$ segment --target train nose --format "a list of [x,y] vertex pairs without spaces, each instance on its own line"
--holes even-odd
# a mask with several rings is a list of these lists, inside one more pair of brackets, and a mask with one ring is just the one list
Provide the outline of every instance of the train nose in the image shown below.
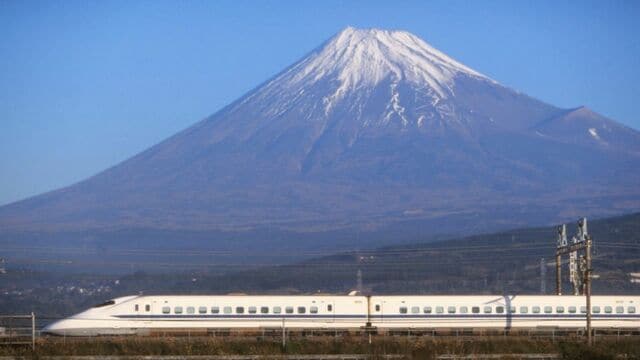
[[65,335],[65,331],[67,328],[65,325],[65,320],[58,320],[44,327],[41,332],[45,334],[54,335]]

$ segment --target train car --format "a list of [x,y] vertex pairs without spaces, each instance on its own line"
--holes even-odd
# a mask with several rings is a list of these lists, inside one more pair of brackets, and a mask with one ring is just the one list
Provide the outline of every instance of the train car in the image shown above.
[[[402,328],[406,329],[417,328],[445,329],[449,328],[500,329],[518,329],[551,328],[573,329],[585,327],[586,307],[584,296],[483,296],[374,296],[369,299],[370,319],[371,325],[377,328]],[[640,297],[628,296],[591,296],[592,312],[592,328],[613,328],[640,329]]]
[[88,336],[138,334],[143,335],[158,332],[171,333],[193,331],[206,331],[210,329],[227,329],[231,330],[280,328],[285,327],[291,329],[313,329],[330,328],[334,329],[357,328],[366,323],[367,311],[367,298],[360,296],[331,296],[327,295],[309,296],[255,296],[237,295],[215,296],[172,296],[132,296],[117,298],[95,306],[85,311],[54,323],[43,329],[45,333],[68,336]]
[[[581,296],[385,296],[332,296],[328,295],[306,296],[254,296],[238,295],[216,296],[159,296],[132,296],[113,299],[83,312],[47,326],[43,331],[50,334],[72,336],[86,336],[135,334],[142,335],[157,332],[201,332],[250,329],[254,330],[283,328],[294,329],[359,329],[376,330],[419,329],[529,329],[544,328],[577,329],[584,328],[586,313],[585,298]],[[592,296],[592,328],[640,330],[640,296]]]

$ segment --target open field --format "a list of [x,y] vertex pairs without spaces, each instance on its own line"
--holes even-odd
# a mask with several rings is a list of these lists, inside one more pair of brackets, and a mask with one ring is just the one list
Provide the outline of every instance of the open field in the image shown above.
[[526,337],[438,338],[423,336],[374,336],[371,341],[365,336],[352,335],[336,337],[320,336],[290,338],[283,349],[281,339],[264,337],[152,337],[142,338],[138,337],[102,338],[97,339],[44,337],[38,339],[34,353],[29,346],[8,346],[0,347],[0,356],[35,358],[50,356],[110,356],[129,357],[144,356],[152,358],[163,356],[211,356],[228,355],[243,356],[248,355],[264,358],[287,355],[352,354],[357,358],[381,359],[386,358],[421,359],[452,358],[454,356],[510,354],[507,358],[524,358],[533,354],[543,355],[549,358],[578,359],[610,359],[617,358],[640,359],[640,338],[635,337],[613,338],[599,338],[591,349],[580,339],[534,339]]

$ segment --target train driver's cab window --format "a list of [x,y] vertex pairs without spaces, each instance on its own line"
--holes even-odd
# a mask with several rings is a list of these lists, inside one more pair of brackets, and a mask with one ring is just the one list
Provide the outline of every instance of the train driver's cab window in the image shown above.
[[437,306],[436,309],[436,313],[439,314],[443,314],[444,312],[444,308],[441,306]]
[[145,311],[148,312],[149,312],[151,307],[149,306],[151,305],[147,304],[145,306]]
[[198,308],[198,312],[201,314],[206,314],[207,312],[207,307],[205,306],[201,306]]
[[332,304],[328,304],[327,306],[327,310],[328,312],[332,312],[333,311],[333,307]]
[[411,307],[411,312],[412,314],[416,314],[420,313],[420,308],[418,306],[415,306]]
[[497,306],[496,309],[496,313],[504,313],[504,307],[502,306]]
[[187,310],[186,308],[188,314],[194,314],[195,312],[195,308],[193,306],[189,306],[188,308],[187,306]]
[[580,306],[580,313],[582,313],[586,314],[587,311],[587,307],[585,306]]
[[260,310],[261,313],[264,314],[268,314],[269,312],[269,307],[265,306],[262,306]]
[[137,304],[135,304],[134,309],[134,311],[138,312],[139,310],[139,305]]
[[483,310],[484,313],[492,313],[492,307],[490,306],[485,306]]
[[460,313],[464,314],[468,313],[468,307],[464,306],[463,306],[461,307],[460,308]]
[[628,306],[627,311],[630,314],[635,314],[636,312],[636,307],[634,306]]
[[473,307],[472,308],[472,313],[476,314],[480,313],[480,307],[476,306],[475,306]]
[[162,313],[165,314],[169,314],[170,312],[170,307],[168,306],[166,306],[162,308]]
[[615,311],[617,314],[621,314],[624,313],[624,307],[622,306],[616,306]]
[[564,306],[557,306],[556,309],[556,313],[564,313]]
[[612,307],[610,306],[606,306],[605,305],[604,312],[608,314],[612,313]]
[[521,306],[520,309],[520,313],[523,314],[527,314],[528,312],[528,307],[526,306]]
[[181,306],[178,306],[174,307],[174,313],[177,314],[182,314],[183,312],[183,308]]
[[538,314],[538,312],[539,314],[541,310],[539,306],[533,306],[532,309],[532,313]]
[[292,306],[288,306],[285,308],[285,312],[288,314],[292,314],[294,312],[294,308]]
[[280,306],[277,306],[273,307],[273,313],[275,314],[279,314],[283,311],[282,310]]
[[569,306],[568,308],[568,312],[571,313],[576,313],[577,310],[575,306]]
[[450,306],[447,308],[447,312],[451,314],[455,313],[456,311],[456,307],[454,306]]
[[544,313],[548,314],[552,313],[552,306],[545,306],[544,309]]
[[230,306],[225,306],[223,309],[224,314],[231,314],[232,312],[232,307]]
[[220,312],[220,308],[217,306],[212,306],[211,309],[211,313],[214,314],[219,314]]
[[407,307],[403,306],[399,308],[400,315],[401,314],[407,314]]
[[381,306],[378,304],[376,304],[375,307],[375,311],[378,312],[381,310]]
[[253,314],[257,313],[257,308],[254,306],[250,306],[248,309],[248,313]]
[[236,309],[236,314],[243,314],[245,310],[244,307],[240,306],[237,306]]
[[302,306],[298,306],[300,307],[297,307],[297,313],[300,314],[305,314],[306,312],[306,307]]
[[596,313],[594,314],[600,313],[601,309],[600,310],[600,306],[593,306],[592,309],[592,313]]
[[428,306],[426,306],[423,308],[423,312],[426,314],[431,314],[432,312],[432,307]]
[[313,314],[317,314],[318,312],[318,307],[316,306],[311,306],[310,309],[310,313]]

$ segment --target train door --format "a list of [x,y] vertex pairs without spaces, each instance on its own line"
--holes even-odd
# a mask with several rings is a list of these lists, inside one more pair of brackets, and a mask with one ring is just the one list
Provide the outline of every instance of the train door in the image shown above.
[[371,321],[382,322],[383,320],[384,314],[383,301],[379,300],[375,300],[371,302],[370,303],[369,313],[370,315]]

